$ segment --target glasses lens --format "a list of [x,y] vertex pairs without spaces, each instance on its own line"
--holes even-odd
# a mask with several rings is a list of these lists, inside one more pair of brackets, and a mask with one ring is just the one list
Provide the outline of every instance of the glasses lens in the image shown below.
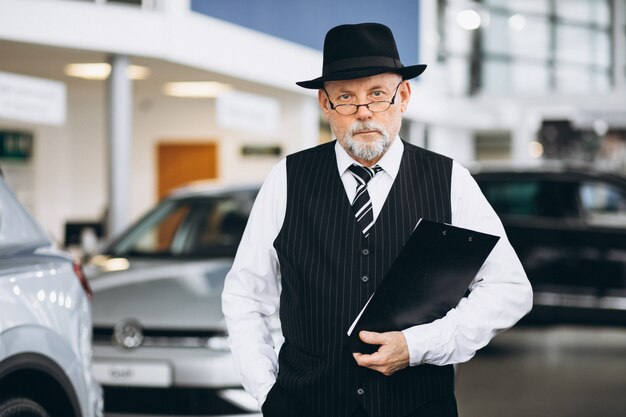
[[348,116],[353,114],[357,112],[357,106],[348,104],[346,105],[339,105],[335,106],[335,109],[339,114]]
[[370,111],[375,112],[382,112],[387,110],[391,105],[391,103],[387,101],[378,101],[370,103],[369,103],[368,107]]

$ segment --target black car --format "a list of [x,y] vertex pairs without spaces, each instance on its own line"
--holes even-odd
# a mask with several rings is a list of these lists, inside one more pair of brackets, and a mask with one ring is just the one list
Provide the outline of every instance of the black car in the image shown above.
[[600,172],[587,168],[570,168],[562,166],[525,169],[504,168],[474,169],[473,174],[484,194],[502,220],[510,240],[523,264],[534,289],[534,308],[526,321],[552,323],[593,323],[626,325],[626,178],[615,174]]

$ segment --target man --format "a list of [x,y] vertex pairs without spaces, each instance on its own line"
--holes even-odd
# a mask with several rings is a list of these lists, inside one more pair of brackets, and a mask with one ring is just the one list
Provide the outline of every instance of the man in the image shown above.
[[[274,167],[258,195],[233,266],[225,281],[223,303],[234,360],[245,388],[257,398],[265,416],[372,417],[445,417],[457,415],[452,364],[467,361],[499,331],[509,328],[531,309],[531,288],[498,218],[467,171],[451,159],[405,143],[398,137],[403,113],[408,105],[412,89],[407,80],[422,73],[426,65],[402,66],[391,30],[382,24],[341,25],[330,30],[325,38],[323,76],[297,85],[318,90],[319,104],[337,140],[289,156]],[[374,291],[421,217],[502,236],[471,285],[471,293],[444,317],[432,323],[388,333],[361,332],[359,336],[365,343],[381,345],[375,354],[353,354],[343,347],[347,330]],[[277,361],[266,318],[275,314],[279,307],[284,341]]]

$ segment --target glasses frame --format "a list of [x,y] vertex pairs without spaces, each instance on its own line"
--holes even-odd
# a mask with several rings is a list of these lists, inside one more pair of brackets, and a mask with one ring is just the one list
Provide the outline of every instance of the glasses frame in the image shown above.
[[[379,113],[387,111],[391,106],[395,104],[395,100],[399,87],[404,81],[403,79],[397,86],[391,100],[387,100],[373,101],[366,104],[342,104],[336,105],[332,102],[326,89],[323,86],[322,88],[325,93],[330,104],[330,108],[335,111],[340,115],[345,116],[351,116],[357,113],[360,107],[365,107],[373,113]],[[383,110],[372,110],[369,106],[376,103],[389,103],[388,107]],[[354,106],[354,112],[348,114],[344,114],[338,111],[337,108],[342,107],[347,107],[350,106]]]

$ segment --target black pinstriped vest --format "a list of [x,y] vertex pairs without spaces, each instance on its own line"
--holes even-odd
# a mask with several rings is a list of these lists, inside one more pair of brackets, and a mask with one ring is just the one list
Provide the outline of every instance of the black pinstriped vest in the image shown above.
[[282,291],[280,302],[280,315],[285,342],[280,353],[277,383],[323,417],[348,417],[359,401],[371,417],[401,417],[428,401],[454,392],[453,371],[451,366],[440,367],[427,365],[406,368],[389,377],[368,369],[357,366],[350,352],[343,349],[346,332],[358,313],[372,294],[420,218],[451,223],[450,187],[452,160],[406,143],[399,171],[385,203],[367,239],[363,238],[338,173],[333,141],[287,157],[287,207],[283,226],[274,243],[280,263]]

